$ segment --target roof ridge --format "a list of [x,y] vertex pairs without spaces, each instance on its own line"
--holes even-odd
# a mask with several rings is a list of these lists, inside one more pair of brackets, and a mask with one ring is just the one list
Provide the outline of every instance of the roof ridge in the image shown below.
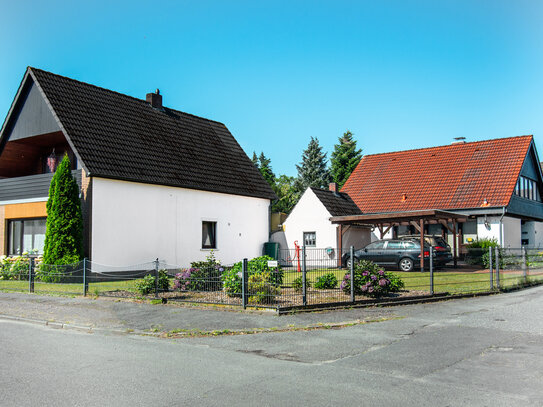
[[522,135],[518,136],[514,136],[482,140],[466,142],[462,143],[454,144],[448,144],[430,147],[393,151],[380,153],[370,154],[364,155],[362,158],[379,156],[391,154],[404,153],[409,152],[430,150],[439,148],[452,147],[456,147],[494,141],[498,141],[514,139],[523,138],[532,138],[533,140],[533,135]]
[[[48,71],[30,66],[28,66],[27,70],[37,71],[60,78],[75,82],[101,90],[140,102],[147,104],[146,100],[142,99],[113,90],[86,82],[75,79]],[[224,123],[214,120],[192,114],[168,107],[164,106],[164,108],[173,112],[182,114],[211,122],[220,124],[224,126]]]

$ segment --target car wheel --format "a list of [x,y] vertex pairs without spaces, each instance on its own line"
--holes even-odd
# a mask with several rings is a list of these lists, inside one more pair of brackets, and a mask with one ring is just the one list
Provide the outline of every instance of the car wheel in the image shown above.
[[[351,257],[347,258],[346,263],[346,268],[350,270],[351,268],[351,258],[349,258]],[[355,257],[354,259],[355,263],[355,266],[358,261],[359,260]]]
[[408,272],[412,271],[414,267],[414,261],[409,258],[402,258],[399,262],[399,268],[401,271]]

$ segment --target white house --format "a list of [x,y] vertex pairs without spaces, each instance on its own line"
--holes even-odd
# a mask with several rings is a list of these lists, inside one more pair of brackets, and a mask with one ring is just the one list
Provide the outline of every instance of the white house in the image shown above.
[[224,124],[171,109],[162,105],[162,97],[158,91],[149,94],[142,100],[33,68],[28,68],[0,132],[0,255],[43,249],[48,189],[55,163],[66,153],[71,160],[73,173],[80,186],[85,229],[85,253],[93,262],[117,266],[148,262],[157,258],[174,265],[187,266],[190,262],[202,260],[213,250],[224,265],[261,254],[263,243],[268,242],[270,204],[275,194],[246,155]]
[[320,260],[324,261],[337,260],[339,252],[347,250],[353,245],[357,248],[363,247],[371,241],[371,229],[367,227],[354,226],[343,229],[343,235],[339,234],[339,227],[330,222],[331,216],[339,216],[357,214],[362,213],[348,195],[337,192],[337,184],[331,183],[329,191],[310,187],[304,193],[283,224],[283,231],[272,234],[271,240],[279,243],[281,248],[293,250],[295,241],[300,246],[304,246],[309,249],[324,249],[317,252],[312,251],[310,259],[314,261]]

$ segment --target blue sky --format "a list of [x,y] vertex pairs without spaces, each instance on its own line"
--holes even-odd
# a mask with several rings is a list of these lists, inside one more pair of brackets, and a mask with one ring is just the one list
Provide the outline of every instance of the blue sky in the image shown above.
[[141,98],[158,87],[167,106],[225,123],[250,157],[253,151],[263,151],[271,159],[274,172],[296,176],[296,166],[311,137],[317,137],[329,156],[339,136],[349,128],[365,154],[448,144],[461,135],[469,141],[534,133],[538,153],[543,153],[543,1],[461,1],[222,1],[162,2],[140,1],[20,1],[0,0],[0,47],[3,57],[0,66],[0,116],[5,117],[27,65],[33,66]]

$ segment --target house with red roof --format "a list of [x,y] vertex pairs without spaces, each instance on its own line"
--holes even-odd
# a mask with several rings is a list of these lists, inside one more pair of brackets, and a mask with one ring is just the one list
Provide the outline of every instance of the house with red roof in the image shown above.
[[[492,238],[497,240],[502,247],[518,248],[522,246],[543,247],[543,204],[541,198],[543,179],[533,135],[473,142],[455,142],[450,145],[364,156],[343,187],[341,191],[349,196],[364,215],[379,214],[384,218],[397,214],[428,210],[438,210],[463,215],[465,220],[457,224],[460,247],[478,238]],[[450,227],[437,223],[425,225],[425,233],[445,236],[451,241]],[[411,225],[396,225],[389,230],[388,236],[417,233]]]

